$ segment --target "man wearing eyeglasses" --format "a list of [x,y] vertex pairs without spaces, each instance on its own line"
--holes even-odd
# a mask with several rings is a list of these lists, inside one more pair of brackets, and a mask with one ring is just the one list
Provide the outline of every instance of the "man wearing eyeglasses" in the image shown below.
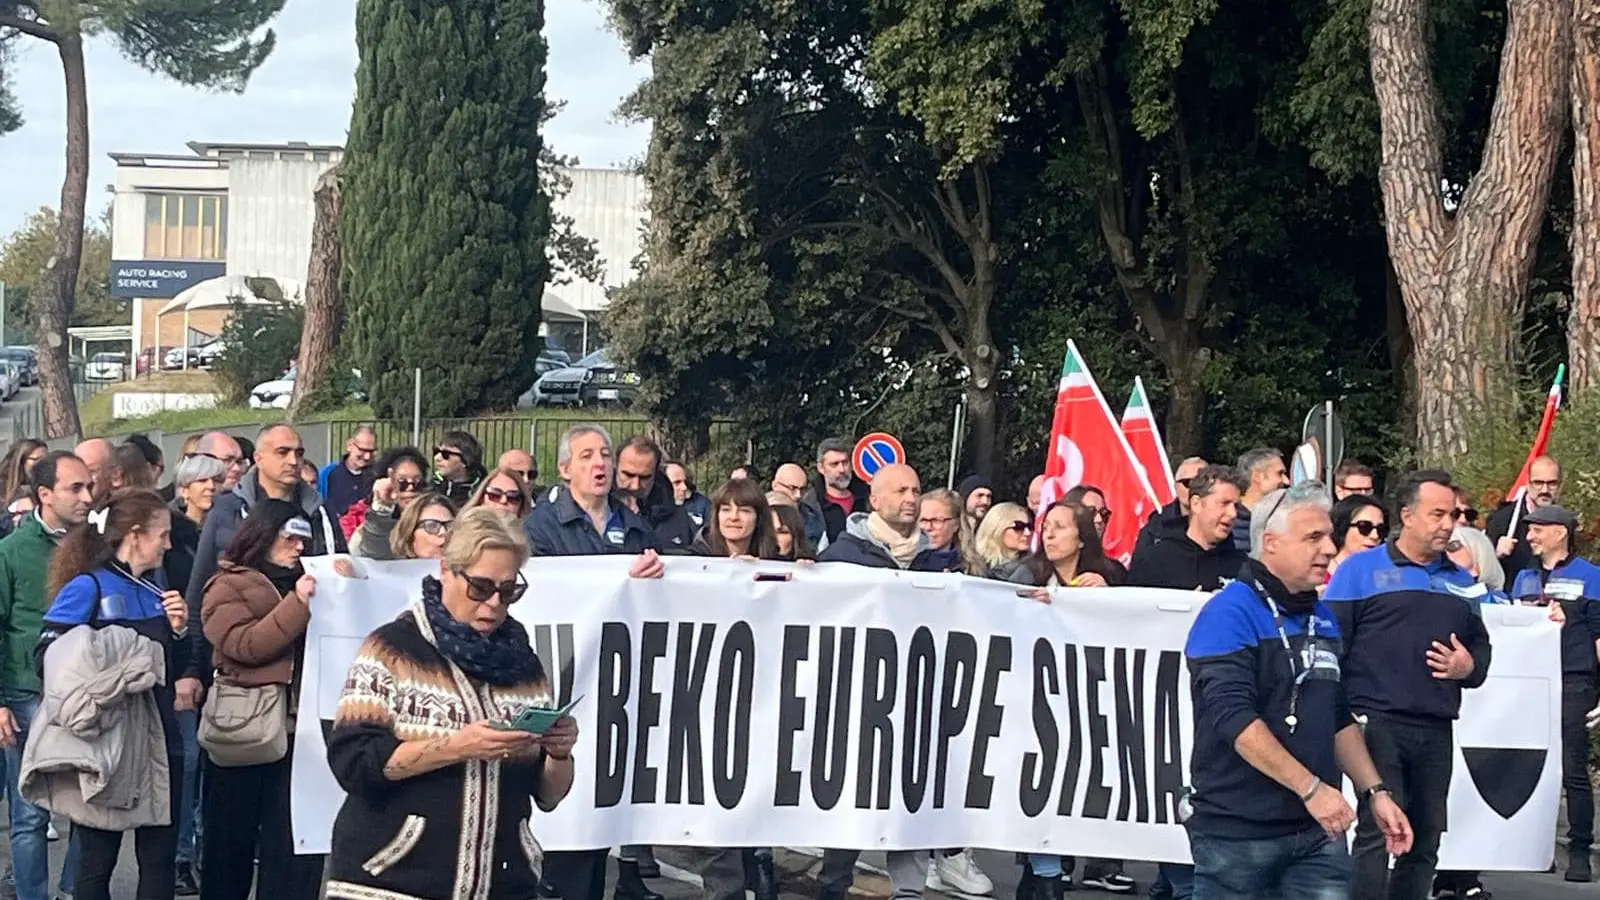
[[1369,467],[1354,458],[1342,461],[1334,473],[1334,500],[1342,500],[1348,497],[1357,495],[1370,496],[1374,494],[1375,489],[1373,472]]
[[1191,763],[1193,782],[1192,814],[1186,822],[1194,861],[1194,900],[1268,896],[1319,898],[1347,896],[1353,874],[1345,837],[1356,817],[1339,788],[1345,774],[1371,809],[1392,854],[1405,854],[1412,839],[1409,823],[1380,778],[1347,700],[1340,669],[1342,634],[1331,610],[1317,596],[1335,551],[1327,497],[1321,485],[1312,483],[1266,494],[1252,523],[1252,557],[1243,564],[1239,577],[1207,602],[1193,623],[1184,651],[1191,673],[1196,724]]
[[806,471],[797,463],[789,462],[778,466],[771,483],[771,489],[784,495],[799,509],[805,528],[808,545],[819,553],[827,544],[827,523],[820,508],[812,503],[805,502],[808,488]]
[[330,463],[321,470],[318,481],[319,489],[324,497],[324,506],[335,520],[344,515],[357,501],[370,498],[376,474],[372,464],[377,449],[375,432],[369,427],[363,426],[346,443],[344,456],[340,460]]
[[1491,646],[1479,607],[1488,590],[1445,554],[1454,532],[1454,493],[1449,472],[1426,469],[1404,477],[1396,492],[1400,530],[1388,543],[1350,555],[1334,572],[1323,594],[1344,636],[1343,676],[1351,711],[1364,723],[1367,745],[1383,781],[1392,787],[1415,833],[1411,848],[1394,859],[1392,874],[1384,830],[1370,800],[1363,799],[1354,844],[1356,900],[1428,897],[1434,878],[1441,835],[1447,829],[1447,802],[1453,767],[1453,725],[1460,712],[1461,691],[1483,685],[1491,662]]
[[207,457],[221,462],[225,467],[224,479],[220,488],[220,492],[231,492],[237,485],[249,462],[244,458],[238,441],[227,433],[218,431],[205,434],[200,440],[194,451],[195,455]]
[[[329,515],[315,486],[300,480],[300,467],[306,452],[299,435],[290,425],[267,425],[257,437],[252,467],[244,472],[233,489],[219,492],[205,522],[195,554],[194,565],[186,593],[192,621],[199,622],[202,600],[207,583],[217,570],[219,555],[228,547],[251,508],[264,499],[277,499],[294,505],[304,511],[315,532],[303,555],[314,556],[348,553],[343,532]],[[182,678],[175,684],[177,710],[198,710],[205,684],[212,672],[212,648],[198,629],[191,636],[192,654]]]
[[1513,583],[1520,572],[1537,567],[1538,562],[1528,543],[1528,516],[1538,508],[1558,504],[1561,496],[1562,472],[1560,464],[1550,456],[1539,456],[1529,465],[1527,489],[1520,501],[1514,496],[1489,516],[1485,524],[1485,532],[1495,544],[1496,555],[1500,558],[1508,583]]

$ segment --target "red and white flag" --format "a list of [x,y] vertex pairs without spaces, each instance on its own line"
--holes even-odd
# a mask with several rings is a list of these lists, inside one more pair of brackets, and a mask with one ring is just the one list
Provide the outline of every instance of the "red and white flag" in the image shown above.
[[1121,428],[1073,342],[1069,341],[1060,379],[1048,449],[1039,513],[1079,484],[1091,485],[1103,493],[1112,514],[1102,538],[1106,554],[1125,563],[1131,556],[1140,529],[1157,506],[1155,496]]
[[1140,465],[1157,502],[1164,507],[1176,499],[1174,475],[1162,437],[1149,406],[1142,378],[1138,376],[1121,420],[1121,429],[1132,451],[1135,461]]

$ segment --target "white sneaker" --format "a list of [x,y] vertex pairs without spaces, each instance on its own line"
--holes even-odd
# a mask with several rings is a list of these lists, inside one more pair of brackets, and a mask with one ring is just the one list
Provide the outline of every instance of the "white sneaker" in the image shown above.
[[60,836],[53,823],[52,822],[47,825],[46,837],[47,835],[47,840],[53,842],[59,840]]
[[948,856],[936,854],[930,865],[926,885],[928,889],[944,892],[975,896],[990,895],[994,889],[993,881],[975,864],[968,849],[959,854]]

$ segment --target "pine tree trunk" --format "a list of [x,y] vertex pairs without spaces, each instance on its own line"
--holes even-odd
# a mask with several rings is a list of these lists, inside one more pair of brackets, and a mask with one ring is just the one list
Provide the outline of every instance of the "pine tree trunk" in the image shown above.
[[313,412],[318,408],[332,406],[334,398],[326,388],[345,320],[345,300],[341,285],[342,257],[339,224],[341,209],[341,166],[334,166],[320,177],[314,193],[314,221],[305,297],[306,306],[298,360],[298,371],[292,407],[292,416]]
[[1593,0],[1573,0],[1573,63],[1571,71],[1572,112],[1575,141],[1573,158],[1574,218],[1571,240],[1573,298],[1567,333],[1570,388],[1575,398],[1600,387],[1600,6]]
[[1386,341],[1390,365],[1395,377],[1400,399],[1395,417],[1406,445],[1414,446],[1416,442],[1417,408],[1417,376],[1413,361],[1415,352],[1406,315],[1404,300],[1392,265],[1385,260]]
[[54,253],[42,283],[42,296],[37,300],[42,410],[46,438],[55,439],[82,434],[71,377],[67,331],[74,307],[83,240],[89,165],[89,133],[85,68],[81,35],[73,30],[62,35],[56,45],[63,67],[66,108],[66,163]]
[[1486,416],[1508,413],[1513,396],[1514,367],[1529,278],[1566,119],[1570,23],[1569,0],[1511,0],[1496,97],[1480,166],[1452,217],[1443,202],[1443,141],[1430,57],[1431,22],[1427,0],[1374,0],[1369,23],[1373,76],[1382,127],[1381,184],[1388,242],[1414,343],[1413,365],[1417,381],[1417,448],[1424,461],[1444,461],[1467,452],[1469,431]]

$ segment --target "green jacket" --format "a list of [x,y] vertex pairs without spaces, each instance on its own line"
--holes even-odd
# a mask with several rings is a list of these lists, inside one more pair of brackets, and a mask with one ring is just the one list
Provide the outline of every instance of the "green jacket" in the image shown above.
[[34,665],[35,650],[42,628],[46,607],[45,586],[48,563],[57,545],[37,517],[31,514],[25,518],[12,533],[0,541],[0,690],[39,692],[42,686]]

